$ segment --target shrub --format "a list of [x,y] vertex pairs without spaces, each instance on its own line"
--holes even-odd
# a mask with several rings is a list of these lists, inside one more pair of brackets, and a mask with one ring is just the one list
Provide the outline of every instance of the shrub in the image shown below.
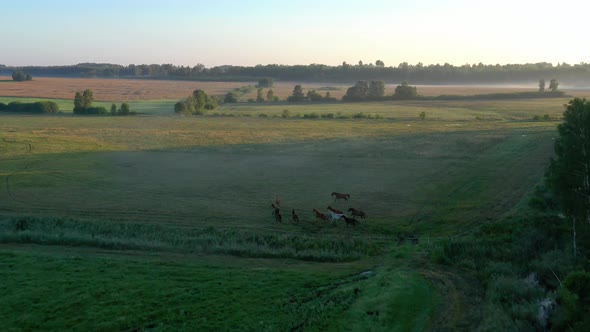
[[11,112],[32,113],[58,113],[59,109],[58,105],[52,101],[43,101],[41,102],[28,103],[16,102],[12,102],[7,105],[1,104],[5,106],[0,107],[0,110]]
[[310,119],[316,119],[320,118],[320,115],[318,113],[314,112],[310,113],[307,113],[303,115],[303,118]]
[[0,102],[0,111],[3,111],[7,109],[7,105],[3,103]]
[[291,115],[290,111],[288,109],[284,109],[282,112],[281,117],[285,118],[289,118]]
[[257,116],[260,117],[267,118],[268,116],[268,115],[264,113],[261,113]]

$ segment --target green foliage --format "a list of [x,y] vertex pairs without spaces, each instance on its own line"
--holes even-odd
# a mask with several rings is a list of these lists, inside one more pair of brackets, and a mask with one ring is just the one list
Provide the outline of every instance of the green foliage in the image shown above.
[[263,93],[263,89],[261,88],[260,87],[257,91],[256,103],[257,102],[263,102],[265,101]]
[[542,80],[539,80],[538,86],[539,88],[539,92],[542,93],[545,91],[546,83],[544,79],[540,79]]
[[114,104],[111,104],[110,113],[112,115],[116,115],[118,112],[116,104],[112,103]]
[[92,90],[87,89],[82,92],[76,92],[74,99],[74,111],[73,109],[74,114],[83,115],[91,115],[108,114],[106,108],[102,107],[91,107],[94,100],[93,94]]
[[590,330],[590,317],[587,310],[590,308],[590,273],[583,271],[576,271],[570,273],[565,279],[559,293],[559,300],[560,306],[556,316],[555,330],[586,331]]
[[342,97],[343,101],[360,101],[364,100],[368,96],[369,88],[369,84],[365,81],[359,81],[352,87],[348,88],[346,94]]
[[272,102],[276,101],[275,100],[274,91],[271,89],[269,89],[266,96],[267,100],[267,101]]
[[14,218],[0,221],[0,243],[29,243],[92,247],[115,250],[138,250],[194,253],[225,254],[244,257],[275,258],[288,258],[304,260],[329,262],[350,261],[378,254],[382,249],[382,243],[373,241],[369,239],[325,238],[295,234],[267,234],[236,230],[222,230],[211,228],[194,229],[190,231],[182,228],[143,224],[81,221],[67,218]]
[[553,78],[554,79],[551,79],[549,84],[549,88],[551,91],[552,92],[556,92],[558,91],[559,81],[558,83],[557,79]]
[[269,77],[266,77],[259,80],[258,79],[258,83],[257,87],[260,88],[269,88],[273,87],[274,81],[273,83],[273,79]]
[[549,186],[556,195],[567,216],[579,221],[590,221],[590,173],[590,103],[584,99],[576,98],[567,103],[564,115],[564,122],[558,126],[559,137],[555,141],[555,150],[556,158],[551,160],[547,173]]
[[292,95],[287,98],[287,101],[290,102],[301,102],[305,101],[305,96],[301,85],[296,85],[293,90]]
[[44,113],[55,113],[59,112],[59,106],[55,102],[51,101],[42,101],[40,102],[27,103],[17,102],[12,102],[7,105],[0,103],[0,111],[12,112],[21,113],[35,113],[39,114]]
[[224,98],[224,103],[237,103],[238,101],[238,95],[234,92],[231,91],[227,93]]
[[417,88],[414,86],[410,86],[407,82],[403,81],[401,85],[396,86],[394,97],[398,99],[413,99],[417,97],[418,96],[417,92]]
[[291,117],[291,113],[288,109],[284,109],[281,114],[282,119],[283,118],[287,118]]
[[129,115],[131,113],[130,109],[129,104],[125,103],[122,103],[120,108],[119,113],[121,115]]
[[420,118],[420,120],[424,121],[426,118],[426,111],[425,113],[424,111],[420,113],[418,117]]
[[323,99],[322,95],[321,95],[314,90],[308,90],[306,97],[306,99],[312,102],[319,102],[323,101]]
[[20,82],[25,81],[32,80],[32,76],[29,74],[25,74],[22,70],[18,69],[20,70],[15,70],[12,74],[12,79],[15,81]]
[[204,109],[206,104],[207,104],[207,100],[208,96],[207,95],[203,90],[199,89],[193,91],[192,95],[194,102],[194,107],[195,111],[199,111]]
[[379,98],[384,96],[385,88],[385,82],[383,81],[371,81],[369,86],[368,93],[368,97],[373,98]]

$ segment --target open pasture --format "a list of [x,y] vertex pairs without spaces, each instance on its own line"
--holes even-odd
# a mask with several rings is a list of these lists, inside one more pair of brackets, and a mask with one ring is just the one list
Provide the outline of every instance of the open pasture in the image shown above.
[[[2,305],[12,309],[0,315],[6,325],[22,329],[65,327],[83,330],[93,327],[108,330],[193,330],[197,329],[278,330],[416,330],[453,327],[466,323],[469,281],[428,264],[423,254],[431,243],[470,232],[515,210],[541,177],[552,152],[555,127],[565,101],[549,99],[520,101],[418,102],[311,105],[234,105],[215,112],[252,115],[248,117],[175,117],[154,105],[153,111],[137,117],[83,117],[66,114],[43,116],[0,114],[0,268]],[[350,207],[363,209],[369,217],[355,227],[315,220],[312,208],[326,212],[328,205],[345,211]],[[285,106],[295,113],[380,113],[383,120],[280,118]],[[277,194],[281,200],[283,223],[273,220],[271,205]],[[350,201],[333,201],[332,191],[350,193]],[[297,224],[290,221],[290,210],[295,208],[302,220]],[[546,114],[554,119],[533,121],[533,116]],[[425,122],[416,117],[421,111],[428,113]],[[267,119],[255,116],[267,112]]]
[[[448,118],[439,121],[399,120],[303,120],[276,118],[197,118],[161,117],[114,118],[104,117],[83,118],[66,116],[44,117],[3,115],[0,149],[8,159],[2,161],[5,179],[1,193],[3,209],[10,214],[62,215],[123,221],[166,223],[186,227],[220,227],[280,230],[308,233],[380,234],[385,230],[392,234],[409,224],[417,232],[429,229],[435,233],[452,233],[453,223],[478,224],[480,217],[493,218],[510,209],[520,195],[528,191],[542,173],[552,148],[553,122],[523,121],[531,116],[527,109],[521,109],[522,119],[487,121],[456,119],[453,109],[447,109]],[[315,221],[311,211],[314,207],[324,211],[329,204],[340,209],[355,207],[365,209],[371,218],[358,229],[323,224]],[[276,194],[283,199],[285,220],[293,207],[302,215],[303,223],[278,225],[272,220],[270,205]],[[351,202],[333,202],[331,191],[351,193]],[[484,106],[480,111],[512,118],[511,111],[486,111]],[[438,229],[432,229],[430,221],[435,218],[444,221]],[[371,104],[353,104],[362,107],[375,107]],[[490,199],[498,204],[491,208]]]

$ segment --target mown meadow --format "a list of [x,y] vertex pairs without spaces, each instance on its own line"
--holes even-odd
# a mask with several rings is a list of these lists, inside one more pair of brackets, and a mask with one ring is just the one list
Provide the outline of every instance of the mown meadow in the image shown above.
[[[135,117],[72,116],[71,101],[57,101],[64,113],[53,115],[0,114],[0,270],[3,311],[0,316],[8,330],[172,330],[365,330],[414,331],[477,326],[482,314],[469,308],[482,303],[479,276],[461,271],[474,265],[481,256],[466,257],[467,239],[490,231],[491,225],[528,211],[526,202],[541,179],[552,153],[555,132],[566,98],[499,101],[419,101],[337,104],[267,104],[245,103],[227,105],[204,116],[182,117],[173,115],[173,100],[130,102]],[[325,211],[328,205],[344,210],[353,207],[364,209],[369,217],[354,228],[341,222],[327,223],[315,219],[312,208]],[[270,205],[278,194],[284,222],[275,222]],[[350,193],[350,201],[333,201],[332,191]],[[301,216],[299,224],[289,221],[292,208]],[[372,114],[374,118],[353,118],[358,113]],[[15,100],[4,96],[0,102]],[[303,117],[314,112],[318,117]]]

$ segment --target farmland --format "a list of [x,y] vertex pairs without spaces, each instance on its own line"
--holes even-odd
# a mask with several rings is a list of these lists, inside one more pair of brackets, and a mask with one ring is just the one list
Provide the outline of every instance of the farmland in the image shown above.
[[[428,259],[428,252],[440,241],[465,235],[517,212],[543,174],[553,148],[553,139],[566,99],[491,101],[421,101],[304,105],[239,103],[225,106],[202,117],[173,117],[172,103],[198,87],[219,95],[243,84],[117,80],[72,80],[71,86],[40,78],[38,90],[19,92],[2,84],[0,101],[55,96],[64,113],[53,116],[0,115],[0,273],[3,304],[11,309],[0,313],[0,319],[13,329],[136,330],[213,330],[420,330],[468,324],[469,295],[477,288],[470,278],[443,269]],[[135,117],[79,117],[69,114],[73,91],[92,87],[98,100],[106,103],[133,100],[132,108],[143,113]],[[368,218],[355,227],[316,221],[311,209],[325,210],[328,205],[344,210],[352,206],[366,210]],[[307,113],[351,115],[359,113],[380,115],[378,119],[303,119]],[[279,195],[284,219],[281,224],[272,220],[270,204]],[[463,90],[459,87],[431,87],[438,93],[481,93],[492,88]],[[332,191],[350,193],[350,201],[333,201]],[[290,94],[291,83],[281,83],[276,89],[281,96]],[[300,214],[300,224],[288,221],[292,208]],[[292,116],[281,117],[286,108]]]

